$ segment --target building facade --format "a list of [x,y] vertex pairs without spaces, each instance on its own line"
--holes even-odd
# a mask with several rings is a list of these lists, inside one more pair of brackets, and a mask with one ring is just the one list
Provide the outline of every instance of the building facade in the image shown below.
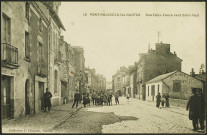
[[128,69],[125,67],[120,67],[120,70],[117,71],[116,74],[115,73],[112,77],[112,83],[113,91],[114,93],[118,92],[120,96],[124,94],[123,83],[123,77],[126,73]]
[[180,70],[181,72],[181,64],[182,60],[178,57],[177,56],[175,52],[173,53],[170,52],[170,44],[158,43],[156,43],[156,49],[154,50],[150,49],[149,48],[148,53],[144,53],[140,54],[140,58],[137,64],[137,88],[138,98],[144,100],[146,99],[146,90],[145,83],[150,80],[156,77],[157,76],[167,73],[177,70]]
[[75,70],[76,72],[75,71],[76,79],[76,83],[78,84],[78,88],[80,93],[83,94],[83,92],[84,92],[86,88],[85,87],[86,82],[85,69],[85,62],[84,53],[84,49],[82,47],[78,46],[72,46],[72,48],[74,52],[74,64],[76,68]]
[[42,96],[44,92],[47,87],[48,63],[47,51],[48,43],[48,23],[49,25],[48,16],[48,10],[43,3],[39,2],[1,2],[1,16],[2,22],[1,35],[2,44],[1,48],[2,68],[1,80],[2,84],[2,97],[1,106],[3,109],[2,118],[14,118],[30,114],[36,113],[43,109]]
[[[179,104],[185,103],[183,106],[187,105],[186,104],[186,102],[190,97],[192,94],[191,88],[199,88],[203,90],[203,82],[181,71],[175,71],[173,72],[172,72],[158,76],[154,78],[146,83],[146,100],[151,101],[156,101],[156,96],[158,93],[159,92],[163,98],[165,95],[169,95],[170,96],[170,100],[172,104],[176,102],[176,100],[177,100]],[[181,102],[180,100],[186,101],[185,102]]]
[[49,65],[48,70],[48,83],[49,81],[48,87],[53,96],[51,99],[52,104],[53,106],[60,105],[61,101],[61,86],[60,73],[59,66],[61,63],[62,62],[61,57],[62,55],[60,51],[60,39],[61,29],[64,30],[66,30],[65,29],[58,15],[59,8],[61,4],[61,2],[43,2],[45,6],[49,9],[49,16],[48,14],[50,25],[49,23],[48,32],[48,53],[47,53],[49,58],[48,65]]

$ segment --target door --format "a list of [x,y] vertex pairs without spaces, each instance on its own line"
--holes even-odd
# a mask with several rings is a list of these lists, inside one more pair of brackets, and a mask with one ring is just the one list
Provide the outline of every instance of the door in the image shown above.
[[29,102],[29,80],[27,79],[25,83],[25,115],[31,114],[30,113],[30,109]]
[[7,76],[2,76],[1,79],[2,84],[1,85],[1,105],[2,111],[1,115],[2,119],[12,118],[11,107],[11,98],[10,96],[11,88],[10,84],[11,86],[11,78]]
[[39,110],[44,110],[44,97],[43,99],[44,91],[44,83],[43,82],[39,82]]
[[144,101],[146,98],[146,94],[145,85],[142,85],[142,95]]

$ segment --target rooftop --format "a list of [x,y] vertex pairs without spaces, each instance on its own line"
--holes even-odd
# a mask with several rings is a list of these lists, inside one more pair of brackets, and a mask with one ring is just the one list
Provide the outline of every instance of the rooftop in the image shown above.
[[148,81],[147,83],[157,82],[162,80],[171,75],[177,72],[179,70],[174,71],[166,74],[165,74],[158,76]]

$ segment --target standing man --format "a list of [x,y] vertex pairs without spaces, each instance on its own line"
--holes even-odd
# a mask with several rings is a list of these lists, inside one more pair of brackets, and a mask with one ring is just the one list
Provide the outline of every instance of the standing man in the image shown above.
[[76,103],[76,109],[78,106],[78,102],[80,99],[80,95],[78,90],[76,90],[76,92],[74,96],[74,102],[72,106],[72,109]]
[[204,125],[205,113],[205,102],[204,95],[202,91],[202,89],[198,89],[197,93],[198,91],[198,95],[200,99],[201,103],[200,102],[201,106],[201,113],[199,119],[200,127],[202,131],[204,129]]
[[166,107],[167,107],[171,106],[169,104],[169,96],[170,98],[169,94],[166,94],[165,97]]
[[117,106],[117,102],[119,105],[119,99],[118,101],[119,95],[117,91],[115,95],[115,101]]
[[95,104],[96,106],[96,94],[94,90],[93,89],[92,98],[93,106]]
[[192,88],[192,93],[193,95],[189,98],[186,108],[187,111],[189,108],[189,119],[193,121],[192,122],[194,130],[195,132],[198,128],[198,120],[201,114],[201,100],[197,93],[197,89],[196,88]]
[[156,97],[156,107],[160,108],[161,96],[159,92],[158,95]]
[[52,96],[52,95],[49,91],[47,87],[46,90],[46,91],[43,96],[44,98],[44,110],[46,113],[46,109],[48,106],[48,110],[50,113],[51,104],[51,100],[50,100]]

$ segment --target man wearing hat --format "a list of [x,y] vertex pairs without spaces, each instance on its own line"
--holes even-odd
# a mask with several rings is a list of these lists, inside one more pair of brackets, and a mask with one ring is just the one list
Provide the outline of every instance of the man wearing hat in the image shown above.
[[74,102],[72,106],[72,109],[76,103],[76,109],[78,107],[78,103],[80,96],[79,91],[77,89],[76,92],[74,96]]
[[159,92],[158,95],[156,97],[156,107],[160,108],[161,96]]
[[186,108],[187,111],[189,108],[189,119],[192,120],[193,127],[195,131],[198,129],[198,120],[201,114],[201,99],[197,93],[197,88],[191,88],[192,90],[192,96],[189,98]]

